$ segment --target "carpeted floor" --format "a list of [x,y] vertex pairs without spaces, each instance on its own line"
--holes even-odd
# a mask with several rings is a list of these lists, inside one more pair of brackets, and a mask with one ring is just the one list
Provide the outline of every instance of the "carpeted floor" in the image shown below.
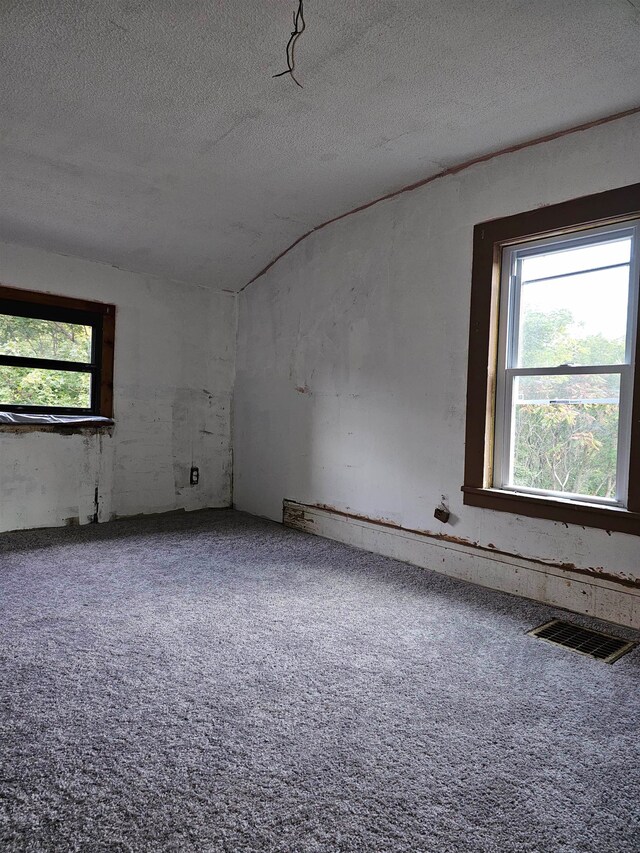
[[523,633],[558,612],[226,510],[1,536],[0,559],[3,702],[1,851],[274,851],[296,853],[335,851],[549,853],[623,853],[640,849],[640,649],[611,666],[550,646]]

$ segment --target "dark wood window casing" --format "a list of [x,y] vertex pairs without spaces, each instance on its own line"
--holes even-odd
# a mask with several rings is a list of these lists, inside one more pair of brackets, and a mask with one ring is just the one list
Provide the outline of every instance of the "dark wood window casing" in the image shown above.
[[72,414],[113,418],[113,381],[115,314],[114,305],[24,290],[0,285],[0,314],[78,324],[92,327],[92,350],[90,363],[84,363],[43,358],[20,357],[0,354],[0,365],[91,373],[91,407],[81,409],[50,406],[41,406],[1,404],[0,411],[39,414]]
[[505,246],[550,236],[581,231],[591,227],[628,220],[640,216],[640,183],[536,209],[523,213],[481,223],[474,227],[467,398],[465,461],[463,499],[466,505],[519,514],[525,516],[550,519],[559,522],[640,535],[640,359],[638,351],[640,343],[636,341],[630,451],[630,469],[627,509],[546,496],[539,496],[492,488],[494,421],[498,340],[498,323],[501,256]]

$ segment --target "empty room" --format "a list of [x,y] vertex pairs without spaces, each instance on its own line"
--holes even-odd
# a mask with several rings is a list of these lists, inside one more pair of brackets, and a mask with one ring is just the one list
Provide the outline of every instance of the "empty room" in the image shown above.
[[640,0],[242,0],[3,0],[0,4],[0,851],[31,853],[638,853],[640,835]]

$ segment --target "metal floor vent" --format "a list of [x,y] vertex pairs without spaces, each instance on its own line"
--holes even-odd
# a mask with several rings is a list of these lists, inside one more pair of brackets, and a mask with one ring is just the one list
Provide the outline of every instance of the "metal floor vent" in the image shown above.
[[546,641],[598,659],[608,663],[613,663],[634,647],[635,643],[623,640],[612,636],[558,620],[552,620],[535,629],[531,630],[528,634]]

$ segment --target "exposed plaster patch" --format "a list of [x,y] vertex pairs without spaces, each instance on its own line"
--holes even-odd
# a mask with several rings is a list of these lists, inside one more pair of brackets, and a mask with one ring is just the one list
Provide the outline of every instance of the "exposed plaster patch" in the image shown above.
[[[101,265],[4,244],[0,253],[0,279],[29,287],[67,294],[107,300],[118,305],[115,378],[115,425],[7,424],[0,428],[0,530],[62,525],[71,517],[78,517],[80,524],[106,520],[115,514],[170,510],[182,506],[189,510],[228,503],[230,484],[230,427],[229,408],[233,373],[235,304],[228,297],[200,288],[190,288],[131,273],[117,273]],[[202,474],[198,488],[187,486],[193,457]]]
[[95,434],[112,436],[114,431],[114,425],[85,427],[79,426],[68,426],[37,424],[17,424],[13,425],[3,424],[0,427],[0,435],[6,433],[11,433],[16,435],[30,433],[55,433],[64,436],[78,435],[87,436],[95,435]]

